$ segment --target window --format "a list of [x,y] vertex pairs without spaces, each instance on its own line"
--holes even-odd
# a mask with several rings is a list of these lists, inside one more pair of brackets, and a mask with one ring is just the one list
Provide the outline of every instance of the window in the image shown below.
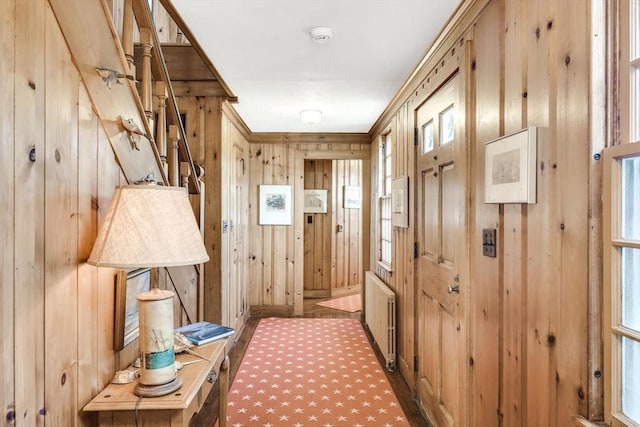
[[378,263],[387,269],[391,271],[392,257],[392,217],[391,196],[392,174],[391,159],[392,161],[391,148],[391,140],[388,133],[381,138],[379,161],[379,189],[378,210],[379,214],[378,235]]
[[637,401],[640,394],[640,142],[640,122],[638,118],[640,113],[640,0],[620,1],[621,47],[622,57],[619,72],[621,83],[620,104],[620,145],[605,149],[604,178],[603,234],[604,244],[604,311],[605,364],[608,375],[605,391],[605,413],[607,423],[613,426],[631,426],[640,425],[640,406]]
[[609,374],[606,390],[606,413],[613,426],[630,426],[640,424],[640,407],[637,400],[640,395],[640,143],[626,143],[605,150],[604,226],[605,252],[604,277],[605,283],[605,334],[606,370]]

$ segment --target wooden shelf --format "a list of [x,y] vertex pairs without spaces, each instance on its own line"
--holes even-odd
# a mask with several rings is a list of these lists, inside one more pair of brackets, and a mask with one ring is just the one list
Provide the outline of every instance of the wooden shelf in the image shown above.
[[[124,426],[151,425],[161,427],[168,426],[172,427],[179,426],[187,427],[192,416],[199,411],[213,385],[219,376],[220,398],[220,426],[224,427],[226,419],[226,406],[228,387],[228,364],[226,354],[227,338],[193,348],[196,353],[208,359],[208,361],[191,354],[183,353],[176,356],[176,360],[182,363],[201,360],[201,362],[185,365],[178,373],[184,384],[176,391],[165,396],[141,398],[133,393],[138,380],[128,384],[110,384],[97,395],[82,409],[87,412],[99,412],[99,426]],[[136,425],[136,411],[138,420]]]

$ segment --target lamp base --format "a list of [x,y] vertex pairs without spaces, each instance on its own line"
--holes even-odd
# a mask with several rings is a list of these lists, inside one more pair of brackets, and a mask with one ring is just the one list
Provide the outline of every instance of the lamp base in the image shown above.
[[158,385],[146,385],[139,382],[135,385],[134,392],[137,396],[144,397],[158,397],[166,395],[171,393],[177,390],[181,387],[183,383],[182,379],[178,375],[174,379],[167,383]]

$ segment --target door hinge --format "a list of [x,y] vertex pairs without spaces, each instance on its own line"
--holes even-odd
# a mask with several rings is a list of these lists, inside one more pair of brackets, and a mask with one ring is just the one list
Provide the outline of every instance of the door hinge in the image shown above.
[[414,355],[414,372],[417,372],[418,370],[418,360],[419,360],[417,355]]
[[418,128],[414,128],[414,146],[418,146]]
[[418,242],[416,242],[418,241],[414,242],[414,259],[417,259],[418,257]]

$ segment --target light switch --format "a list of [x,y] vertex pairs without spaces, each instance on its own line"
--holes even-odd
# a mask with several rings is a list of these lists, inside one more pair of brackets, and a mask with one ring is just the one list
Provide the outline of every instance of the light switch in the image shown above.
[[489,257],[496,257],[497,252],[496,243],[496,233],[497,233],[496,229],[483,229],[483,237],[482,241],[483,251],[483,255]]

